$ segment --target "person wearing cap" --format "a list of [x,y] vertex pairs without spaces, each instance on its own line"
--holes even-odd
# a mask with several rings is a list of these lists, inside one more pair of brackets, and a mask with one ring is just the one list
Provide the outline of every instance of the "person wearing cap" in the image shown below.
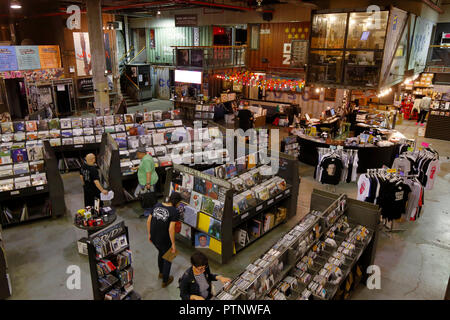
[[147,220],[148,240],[155,246],[158,251],[158,258],[159,278],[162,279],[162,287],[165,288],[173,281],[173,276],[170,276],[171,262],[167,260],[163,259],[163,257],[169,250],[173,253],[176,253],[175,236],[175,227],[176,223],[179,219],[179,213],[176,207],[182,199],[181,195],[174,191],[166,200],[165,202],[156,204],[151,211]]
[[103,188],[100,182],[99,173],[96,167],[96,158],[94,154],[90,153],[91,154],[86,155],[85,160],[80,169],[80,177],[83,184],[84,198],[84,203],[85,207],[89,206],[94,207],[95,202],[95,198],[100,198],[100,193],[107,195],[108,191]]
[[136,198],[141,192],[147,191],[154,192],[154,186],[158,180],[158,176],[155,169],[155,165],[153,157],[149,154],[147,152],[144,146],[138,146],[136,155],[141,161],[138,168],[137,174],[138,178],[138,185],[135,191]]

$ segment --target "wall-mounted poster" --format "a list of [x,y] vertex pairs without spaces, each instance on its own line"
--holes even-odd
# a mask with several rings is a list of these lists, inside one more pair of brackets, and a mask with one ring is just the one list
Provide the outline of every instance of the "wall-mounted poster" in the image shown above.
[[155,29],[150,29],[149,34],[149,48],[155,48]]
[[57,45],[49,45],[47,46],[39,46],[39,55],[41,67],[43,69],[47,69],[60,68],[61,66],[61,62],[59,46]]
[[189,50],[185,49],[178,49],[176,50],[177,58],[177,66],[189,66]]
[[203,67],[203,50],[201,49],[194,49],[192,50],[191,51],[191,66],[196,67]]
[[87,32],[73,32],[74,44],[75,54],[77,69],[77,76],[83,76],[92,75],[91,56],[89,40],[89,36]]
[[16,55],[15,47],[11,46],[0,46],[0,71],[13,71],[18,70],[17,60]]
[[16,46],[16,55],[18,67],[18,70],[32,70],[41,69],[40,61],[39,52],[38,46]]

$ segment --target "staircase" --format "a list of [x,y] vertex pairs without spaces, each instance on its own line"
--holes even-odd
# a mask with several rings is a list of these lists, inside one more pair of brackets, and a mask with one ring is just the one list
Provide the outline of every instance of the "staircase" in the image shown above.
[[126,103],[127,108],[137,106],[139,105],[139,103],[131,97],[128,94],[125,89],[123,89],[122,87],[121,92]]

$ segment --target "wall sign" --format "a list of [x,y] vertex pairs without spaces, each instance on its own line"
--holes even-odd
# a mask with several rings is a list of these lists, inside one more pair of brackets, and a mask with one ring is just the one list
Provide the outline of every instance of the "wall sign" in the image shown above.
[[61,62],[59,46],[55,45],[51,45],[49,46],[39,46],[39,55],[41,67],[43,69],[61,68]]
[[301,68],[299,67],[304,67],[305,64],[307,64],[308,42],[307,40],[293,40],[291,44],[291,60],[290,62],[292,67]]
[[16,46],[15,49],[16,49],[16,53],[18,68],[18,70],[30,70],[41,69],[38,46]]
[[13,46],[0,46],[0,71],[11,71],[18,70],[17,60],[16,55],[15,47]]
[[189,27],[196,26],[198,25],[198,21],[197,16],[198,15],[192,14],[188,15],[175,15],[175,26],[178,27]]
[[83,79],[78,79],[77,82],[78,91],[81,93],[92,93],[94,90],[93,79],[91,78],[81,78]]

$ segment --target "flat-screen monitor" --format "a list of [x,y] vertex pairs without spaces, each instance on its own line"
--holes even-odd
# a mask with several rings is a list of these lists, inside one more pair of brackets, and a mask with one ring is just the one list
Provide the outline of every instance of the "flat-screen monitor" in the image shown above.
[[200,71],[179,70],[178,70],[175,70],[175,82],[191,83],[196,84],[201,84],[202,82],[202,72]]
[[362,33],[361,40],[362,41],[367,41],[370,34],[370,31],[365,31]]
[[336,113],[334,108],[330,109],[331,116],[335,116]]

